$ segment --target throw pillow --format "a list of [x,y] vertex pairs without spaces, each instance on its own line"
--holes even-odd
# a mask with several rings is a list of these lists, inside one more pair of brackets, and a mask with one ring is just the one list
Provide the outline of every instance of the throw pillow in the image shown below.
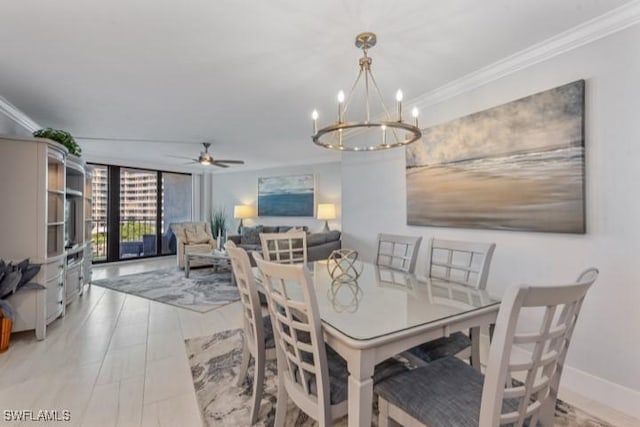
[[320,233],[313,233],[308,236],[307,243],[308,246],[315,246],[323,244],[327,242],[327,233],[322,232]]
[[206,229],[206,225],[203,223],[196,223],[195,226],[195,231],[200,235],[207,234]]
[[204,228],[201,232],[190,230],[192,229],[186,229],[187,242],[190,244],[198,244],[205,243],[209,242],[210,238],[210,237],[205,231],[204,233]]
[[241,231],[241,236],[240,243],[243,244],[256,245],[260,245],[260,235],[263,231],[263,227],[260,225],[253,227],[243,227]]

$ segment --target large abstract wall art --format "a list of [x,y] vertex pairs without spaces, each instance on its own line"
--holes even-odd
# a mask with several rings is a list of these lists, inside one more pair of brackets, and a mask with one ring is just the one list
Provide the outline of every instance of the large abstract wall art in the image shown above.
[[571,233],[585,233],[584,168],[584,126],[585,82],[580,80],[429,128],[423,131],[423,139],[407,147],[407,223],[412,225]]

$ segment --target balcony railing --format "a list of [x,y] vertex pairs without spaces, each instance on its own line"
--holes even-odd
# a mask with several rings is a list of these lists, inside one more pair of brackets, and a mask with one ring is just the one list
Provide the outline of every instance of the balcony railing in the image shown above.
[[[156,239],[156,217],[149,217],[121,219],[119,227],[120,231],[119,258],[122,259],[145,256],[155,255],[157,250]],[[102,261],[106,260],[107,254],[107,222],[104,220],[93,221],[92,238],[93,261]]]

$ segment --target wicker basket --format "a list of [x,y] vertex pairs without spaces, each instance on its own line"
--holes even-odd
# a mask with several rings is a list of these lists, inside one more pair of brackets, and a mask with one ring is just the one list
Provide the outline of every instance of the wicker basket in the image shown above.
[[9,347],[10,341],[10,337],[12,326],[12,322],[9,318],[4,316],[4,313],[0,309],[0,353],[5,352]]

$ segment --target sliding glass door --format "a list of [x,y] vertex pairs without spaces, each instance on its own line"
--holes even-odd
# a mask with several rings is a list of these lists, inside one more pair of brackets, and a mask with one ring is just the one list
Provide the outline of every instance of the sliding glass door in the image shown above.
[[192,192],[191,175],[153,170],[114,166],[94,165],[99,179],[94,178],[93,187],[94,200],[100,200],[102,208],[97,210],[94,204],[94,262],[123,260],[175,254],[176,244],[171,228],[172,223],[191,220]]
[[92,188],[92,229],[91,233],[92,239],[92,243],[93,261],[107,261],[107,237],[108,239],[107,227],[108,185],[109,181],[108,176],[108,167],[100,165],[93,165]]
[[126,259],[145,256],[152,256],[158,254],[156,246],[158,206],[159,205],[158,178],[159,172],[127,168],[120,168],[119,227],[119,259]]

